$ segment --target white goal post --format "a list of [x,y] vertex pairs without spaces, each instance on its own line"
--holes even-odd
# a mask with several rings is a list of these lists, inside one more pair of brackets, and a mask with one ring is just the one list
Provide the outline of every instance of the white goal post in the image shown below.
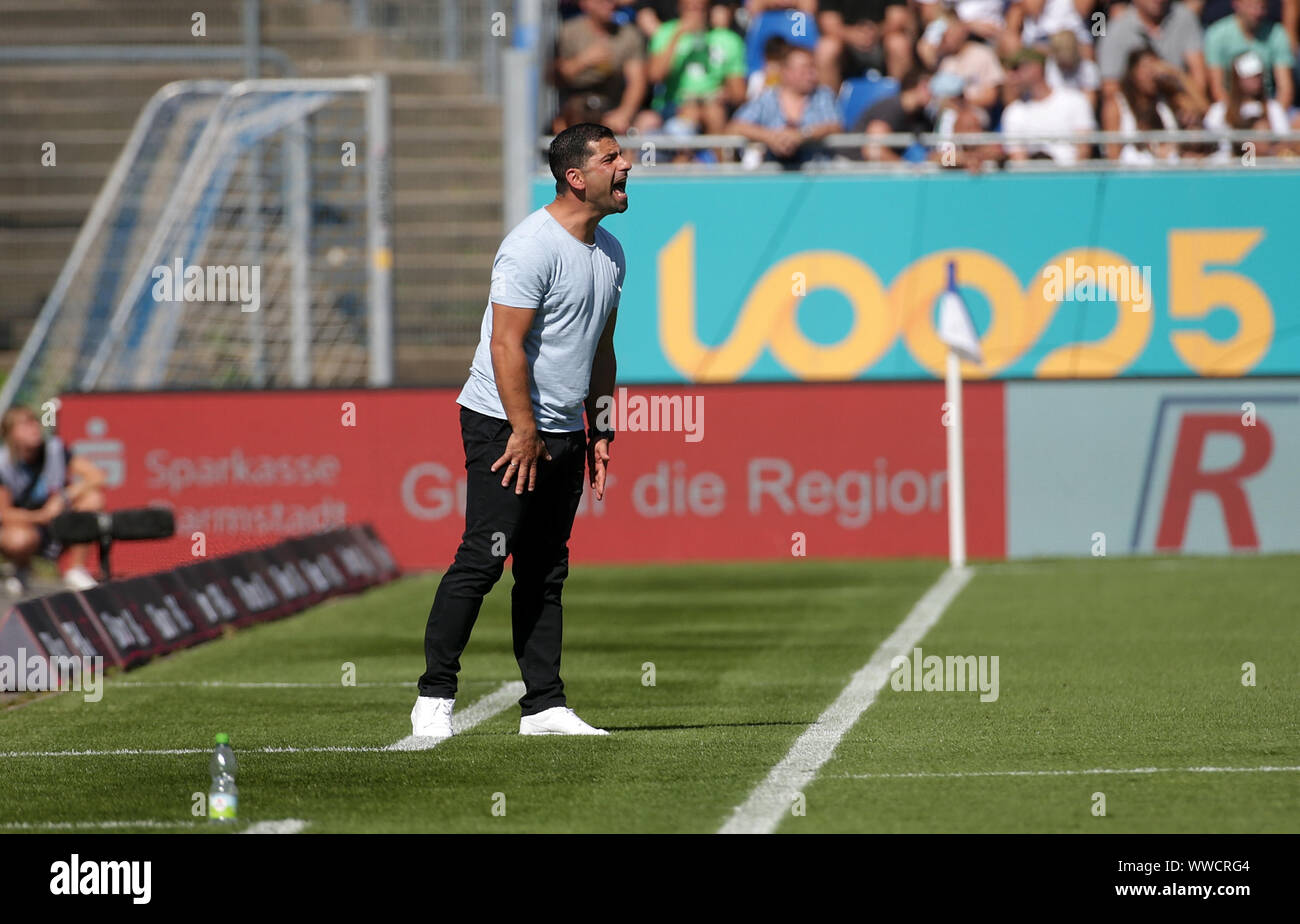
[[0,408],[19,402],[38,405],[65,391],[374,386],[390,385],[393,377],[392,264],[388,78],[379,74],[342,78],[177,81],[162,88],[145,106],[74,244],[0,395]]

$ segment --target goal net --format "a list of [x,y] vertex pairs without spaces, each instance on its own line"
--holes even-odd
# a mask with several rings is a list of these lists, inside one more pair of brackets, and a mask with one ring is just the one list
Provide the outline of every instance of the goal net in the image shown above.
[[0,407],[19,402],[37,406],[65,391],[354,386],[391,383],[391,245],[389,232],[387,82],[380,77],[177,82],[164,87],[146,106],[84,225],[0,396]]

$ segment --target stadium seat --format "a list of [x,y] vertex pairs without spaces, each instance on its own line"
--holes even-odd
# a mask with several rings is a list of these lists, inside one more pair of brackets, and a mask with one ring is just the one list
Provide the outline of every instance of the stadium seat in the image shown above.
[[846,131],[852,131],[858,119],[872,104],[881,99],[896,95],[899,91],[898,81],[890,77],[883,77],[874,71],[867,76],[845,80],[842,84],[838,100],[842,123]]
[[802,20],[804,35],[792,35],[796,15],[804,15],[792,10],[766,11],[758,17],[749,29],[746,38],[746,59],[747,69],[750,74],[763,68],[764,64],[763,53],[765,43],[771,38],[778,36],[793,44],[813,49],[820,37],[815,21],[806,15]]

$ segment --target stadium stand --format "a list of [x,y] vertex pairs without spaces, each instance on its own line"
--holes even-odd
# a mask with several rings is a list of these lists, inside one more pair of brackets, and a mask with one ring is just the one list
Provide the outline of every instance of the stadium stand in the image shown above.
[[[585,16],[592,46],[602,45],[601,32],[620,36],[620,62],[629,75],[676,42],[667,80],[674,87],[681,73],[716,71],[720,36],[729,32],[745,41],[747,77],[752,90],[778,81],[760,74],[775,39],[815,49],[821,83],[839,96],[841,111],[856,115],[894,81],[894,89],[910,69],[931,77],[926,115],[936,134],[958,140],[962,134],[1004,130],[1003,112],[1012,112],[1012,130],[1021,134],[1107,130],[1126,134],[1171,131],[1294,131],[1300,122],[1294,94],[1296,53],[1300,40],[1300,0],[1136,0],[1130,4],[1100,0],[908,0],[644,0],[620,5],[611,0],[583,0],[559,5],[566,22]],[[983,147],[981,157],[997,160],[1108,158],[1131,165],[1226,157],[1225,146],[1189,134],[1187,143],[1140,137],[1124,144],[1019,144]],[[613,114],[597,105],[583,112],[621,132],[627,124],[653,129],[663,111],[663,90],[651,78],[640,112]],[[697,162],[736,160],[735,147],[703,141],[691,145]],[[699,120],[669,118],[664,131],[675,137],[709,134]],[[719,78],[717,87],[697,86],[704,99],[722,101],[732,118],[740,105]],[[1295,142],[1260,143],[1250,150],[1262,156],[1295,156]],[[627,32],[640,33],[644,54],[627,53]],[[842,150],[840,160],[861,160],[856,151]],[[941,145],[931,144],[930,160],[941,160]],[[1156,52],[1140,62],[1136,53],[1149,47]],[[844,132],[855,132],[853,119],[845,117]],[[798,94],[789,95],[787,105],[793,112]]]
[[[460,379],[472,350],[482,306],[482,286],[500,235],[500,103],[486,93],[481,61],[486,30],[460,28],[462,45],[455,61],[439,43],[447,27],[439,17],[450,5],[409,0],[376,4],[375,25],[358,27],[349,0],[263,0],[261,44],[282,54],[299,77],[325,77],[382,71],[390,74],[393,140],[394,320],[396,380],[408,385],[443,384]],[[134,121],[149,98],[166,82],[192,78],[239,79],[244,71],[238,55],[226,61],[31,60],[32,55],[53,46],[168,46],[180,52],[199,46],[223,46],[237,50],[242,39],[239,2],[206,4],[206,37],[191,37],[192,4],[171,0],[131,0],[106,6],[93,0],[3,0],[3,47],[25,50],[21,61],[0,55],[0,122],[7,127],[0,140],[0,364],[11,365]],[[50,140],[56,144],[58,173],[40,165],[41,145]],[[463,20],[488,13],[482,0],[454,4]],[[273,58],[263,65],[264,76],[281,76]]]
[[[779,81],[777,64],[766,75],[755,69],[776,36],[817,49],[819,75],[833,73],[845,132],[855,131],[855,116],[898,86],[898,35],[906,35],[906,63],[931,77],[926,117],[939,137],[998,130],[1005,107],[1048,86],[1051,95],[1033,101],[1024,124],[1051,128],[1058,102],[1080,91],[1090,100],[1097,127],[1131,133],[1175,127],[1273,131],[1296,123],[1292,70],[1300,25],[1300,0],[1185,3],[1166,0],[1027,0],[956,3],[755,0],[704,3],[706,31],[732,34],[727,46],[745,50],[748,97]],[[385,71],[392,86],[396,381],[407,386],[457,383],[473,348],[482,304],[482,285],[502,229],[501,103],[486,56],[500,45],[482,25],[493,13],[487,0],[310,0],[263,0],[260,40],[267,53],[262,72],[318,77]],[[125,0],[108,6],[95,0],[0,0],[6,26],[0,56],[0,117],[8,129],[0,139],[0,363],[12,364],[134,120],[153,93],[166,82],[196,77],[239,79],[240,2],[208,4],[205,36],[191,36],[192,5],[175,0]],[[643,97],[628,113],[598,93],[572,94],[554,67],[542,122],[561,127],[577,116],[654,134],[663,127],[662,87],[645,78],[654,37],[672,33],[680,15],[680,0],[548,2],[544,38],[584,17],[598,54],[603,31],[621,35],[619,61],[645,85]],[[1138,140],[1092,146],[1090,155],[1135,164],[1195,158],[1220,161],[1234,154],[1227,142],[1159,145]],[[233,53],[225,60],[59,58],[53,48],[118,49],[123,55],[144,45],[178,51],[221,46]],[[1124,59],[1118,81],[1106,44],[1141,42],[1156,21],[1178,26],[1180,38],[1155,41],[1173,59],[1158,67]],[[978,158],[1046,157],[1050,146],[984,146]],[[717,92],[729,118],[742,103],[732,74],[719,72]],[[740,144],[698,144],[695,161],[739,159]],[[575,84],[617,91],[625,80],[581,71]],[[40,164],[41,145],[57,144],[58,173]],[[1291,155],[1294,145],[1259,145],[1259,155]],[[678,141],[692,130],[688,120],[668,119]],[[840,147],[836,160],[860,161],[863,149]],[[903,145],[910,160],[925,159],[921,147]],[[939,145],[930,144],[929,160],[940,160]],[[575,104],[567,114],[557,109],[564,98]],[[828,48],[840,56],[828,71]]]

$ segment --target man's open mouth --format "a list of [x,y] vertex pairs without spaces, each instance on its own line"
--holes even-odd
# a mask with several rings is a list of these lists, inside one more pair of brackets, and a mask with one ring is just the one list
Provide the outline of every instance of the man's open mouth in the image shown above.
[[615,198],[621,198],[626,199],[627,195],[626,190],[627,178],[625,177],[621,179],[614,181],[612,188]]

